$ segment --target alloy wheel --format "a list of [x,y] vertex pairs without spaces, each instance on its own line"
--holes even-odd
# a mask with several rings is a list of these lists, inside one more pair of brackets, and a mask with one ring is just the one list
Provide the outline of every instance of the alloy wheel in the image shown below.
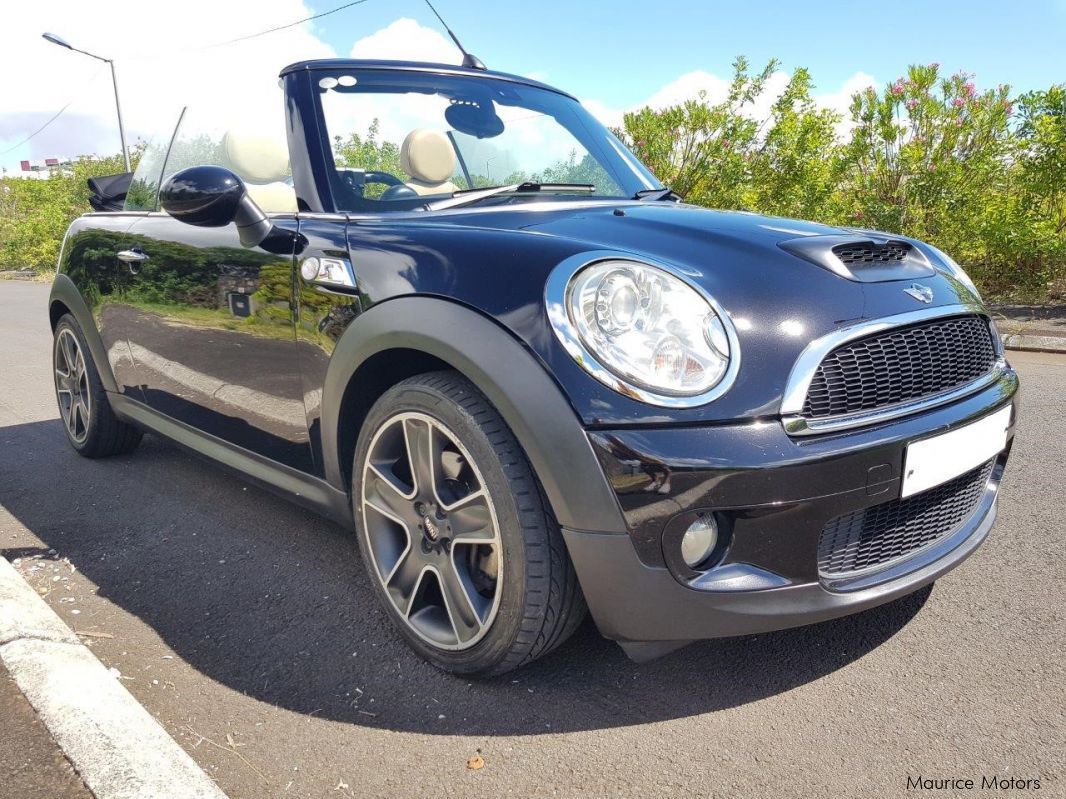
[[63,326],[56,338],[54,360],[57,397],[63,421],[72,440],[79,445],[87,438],[91,414],[91,402],[85,358],[80,345],[72,330]]
[[375,433],[362,468],[361,493],[362,526],[375,571],[387,597],[405,624],[421,639],[443,650],[464,650],[476,644],[490,630],[502,593],[502,542],[495,510],[480,471],[461,441],[441,421],[423,413],[403,412],[390,417]]

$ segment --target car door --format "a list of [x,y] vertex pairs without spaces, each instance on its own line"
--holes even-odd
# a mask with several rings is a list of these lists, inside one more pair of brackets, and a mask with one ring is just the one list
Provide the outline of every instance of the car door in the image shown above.
[[211,165],[226,167],[244,182],[248,194],[269,216],[279,235],[272,236],[270,248],[242,246],[236,226],[200,227],[177,220],[159,209],[139,218],[126,233],[130,271],[135,271],[124,328],[145,403],[160,413],[229,444],[294,468],[309,472],[312,464],[295,342],[293,301],[293,251],[284,243],[297,241],[296,195],[292,186],[281,92],[273,85],[277,102],[263,107],[234,97],[185,108],[170,142],[158,183],[163,187],[174,174],[190,166]]
[[[295,342],[292,296],[294,256],[241,246],[235,226],[216,228],[193,227],[160,212],[139,218],[126,234],[132,250],[143,257],[136,264],[136,303],[128,304],[125,331],[145,402],[158,412],[226,442],[305,472],[312,468]],[[293,215],[274,215],[275,228],[296,234],[297,222]]]

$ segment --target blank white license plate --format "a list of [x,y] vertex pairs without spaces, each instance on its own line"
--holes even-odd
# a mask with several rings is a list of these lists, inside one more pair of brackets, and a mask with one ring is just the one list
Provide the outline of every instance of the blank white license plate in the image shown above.
[[1005,447],[1011,414],[1011,405],[995,413],[963,427],[935,437],[911,443],[907,448],[905,455],[901,498],[905,498],[946,482],[965,473],[990,460]]

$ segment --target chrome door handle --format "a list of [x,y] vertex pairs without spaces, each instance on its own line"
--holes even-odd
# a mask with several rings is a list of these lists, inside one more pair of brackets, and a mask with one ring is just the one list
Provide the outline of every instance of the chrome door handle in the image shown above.
[[126,263],[131,274],[136,275],[140,272],[141,265],[149,259],[149,256],[138,247],[134,247],[130,249],[119,251],[116,256],[122,262]]
[[129,250],[124,250],[117,253],[118,259],[128,264],[138,264],[143,262],[149,260],[149,256],[137,247]]

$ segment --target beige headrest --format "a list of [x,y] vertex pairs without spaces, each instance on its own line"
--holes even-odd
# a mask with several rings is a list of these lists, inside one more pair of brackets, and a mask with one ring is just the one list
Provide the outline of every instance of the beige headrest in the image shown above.
[[246,189],[248,194],[265,213],[295,213],[298,209],[297,197],[293,187],[283,182],[278,181],[264,184],[246,183]]
[[282,180],[290,174],[287,146],[272,137],[254,133],[230,130],[223,136],[222,147],[225,158],[231,168],[246,182],[257,183],[269,183]]
[[400,157],[401,168],[415,180],[430,184],[444,183],[454,173],[456,165],[456,156],[448,138],[440,132],[424,128],[414,130],[408,134],[401,146]]

